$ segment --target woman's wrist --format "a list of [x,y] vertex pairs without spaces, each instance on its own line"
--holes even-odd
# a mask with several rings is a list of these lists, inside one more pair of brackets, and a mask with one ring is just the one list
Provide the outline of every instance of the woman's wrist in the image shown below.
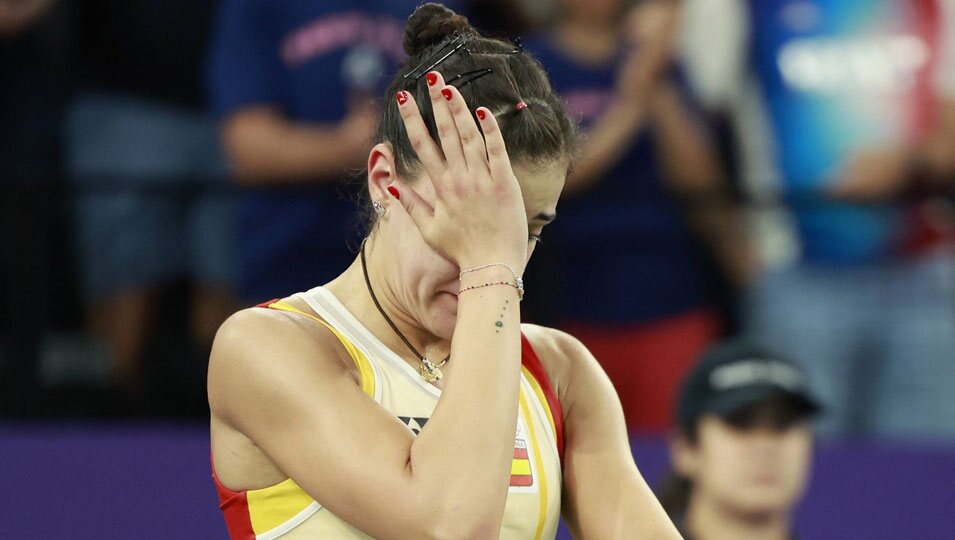
[[631,124],[638,123],[646,114],[646,99],[635,99],[631,96],[625,95],[618,93],[613,98],[603,115],[605,119],[613,121],[621,121]]
[[461,258],[458,262],[460,268],[459,279],[464,274],[494,266],[513,270],[518,277],[522,276],[525,268],[526,258],[524,253],[519,255],[482,255],[473,257]]
[[459,295],[475,290],[490,287],[510,287],[514,289],[519,299],[523,297],[524,291],[524,286],[522,278],[513,267],[502,263],[490,263],[482,266],[463,269],[459,276]]

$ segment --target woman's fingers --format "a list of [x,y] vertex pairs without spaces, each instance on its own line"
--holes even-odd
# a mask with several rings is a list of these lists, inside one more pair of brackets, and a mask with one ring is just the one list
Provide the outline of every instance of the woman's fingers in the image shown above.
[[413,220],[415,224],[424,236],[430,226],[434,215],[434,208],[426,201],[413,189],[400,181],[395,181],[388,189],[389,194],[398,201]]
[[429,176],[433,179],[442,177],[445,169],[444,158],[440,149],[432,138],[420,113],[418,106],[410,92],[400,91],[397,95],[398,109],[403,121],[412,149],[414,150]]
[[460,174],[468,169],[463,153],[457,127],[451,113],[448,102],[453,95],[453,90],[445,85],[443,78],[438,72],[433,71],[426,74],[426,79],[428,86],[437,132],[448,168]]
[[479,107],[476,112],[484,137],[488,163],[493,181],[498,182],[513,177],[513,172],[499,125],[490,110],[485,107]]
[[448,101],[448,106],[456,125],[467,168],[473,174],[488,171],[486,148],[482,135],[469,110],[466,102],[458,89],[452,86],[446,87],[452,93],[452,99]]

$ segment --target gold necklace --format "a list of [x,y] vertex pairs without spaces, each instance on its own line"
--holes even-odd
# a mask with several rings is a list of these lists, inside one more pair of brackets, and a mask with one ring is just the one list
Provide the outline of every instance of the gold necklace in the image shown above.
[[450,359],[450,354],[443,360],[440,363],[436,364],[420,353],[400,331],[390,318],[387,315],[381,306],[375,294],[371,285],[366,263],[365,250],[366,239],[361,243],[360,257],[363,273],[366,285],[374,304],[387,323],[416,357],[420,359],[420,365],[418,369],[419,375],[426,381],[430,383],[434,382],[443,378],[443,374],[440,368],[444,366]]

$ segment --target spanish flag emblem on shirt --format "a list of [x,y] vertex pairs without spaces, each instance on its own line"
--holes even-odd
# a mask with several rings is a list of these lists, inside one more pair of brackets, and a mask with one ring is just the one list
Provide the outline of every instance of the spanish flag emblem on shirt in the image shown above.
[[515,440],[514,455],[511,468],[510,486],[519,487],[529,487],[533,485],[533,477],[526,442],[523,440]]

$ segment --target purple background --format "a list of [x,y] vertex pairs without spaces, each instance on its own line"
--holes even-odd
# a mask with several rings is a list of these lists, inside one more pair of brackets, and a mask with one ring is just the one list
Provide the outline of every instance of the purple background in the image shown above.
[[[0,425],[0,494],[0,534],[2,538],[55,540],[110,539],[227,539],[210,474],[206,424],[114,424],[59,423],[46,425],[18,424]],[[819,447],[810,491],[798,514],[798,530],[803,540],[884,539],[952,540],[955,511],[955,449],[926,448],[879,445],[842,444]],[[666,449],[659,439],[635,438],[633,442],[637,461],[648,480],[655,484],[666,466]]]

